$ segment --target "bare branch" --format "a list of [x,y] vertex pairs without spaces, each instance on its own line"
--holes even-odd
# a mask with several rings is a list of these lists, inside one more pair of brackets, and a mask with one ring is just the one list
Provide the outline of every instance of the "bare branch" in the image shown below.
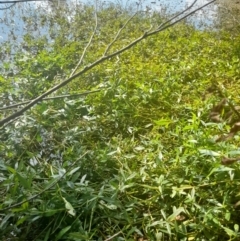
[[[81,93],[72,94],[66,95],[57,96],[44,98],[43,97],[42,101],[46,100],[50,100],[63,98],[70,97],[81,96],[90,94],[95,93],[101,91],[101,89],[96,89],[98,90],[89,91]],[[18,106],[27,104],[31,102],[32,100],[28,101],[26,101],[19,103],[8,106],[2,107],[0,107],[0,111],[4,110],[11,109],[18,107]]]
[[[144,39],[145,39],[150,36],[158,33],[178,23],[184,19],[211,4],[217,0],[213,0],[209,2],[196,9],[173,22],[166,25],[169,21],[169,20],[164,23],[160,26],[157,29],[150,32],[146,31],[143,35],[136,39],[126,46],[120,49],[109,55],[100,57],[99,59],[92,63],[86,66],[81,70],[79,72],[50,89],[44,93],[33,100],[27,105],[20,110],[9,116],[1,120],[0,121],[0,127],[4,125],[4,124],[17,117],[20,116],[44,98],[62,87],[66,85],[74,79],[80,76],[96,66],[103,62],[124,52],[132,47]],[[173,19],[181,15],[177,14]],[[183,14],[185,11],[184,9]]]
[[29,2],[36,1],[52,1],[50,0],[12,0],[14,1],[10,0],[6,0],[8,1],[0,1],[0,4],[15,3]]
[[2,8],[0,8],[0,10],[6,10],[11,8],[15,5],[17,4],[15,3],[11,4],[10,6]]
[[[193,0],[195,1],[188,7],[186,9],[175,15],[171,18],[157,27],[157,29],[161,29],[161,28],[169,23],[171,23],[171,21],[182,15],[189,10],[196,4],[197,0]],[[193,12],[190,13],[193,14]]]
[[136,15],[138,12],[137,12],[133,14],[125,23],[119,30],[112,41],[106,48],[105,52],[104,52],[103,56],[106,56],[112,45],[115,43],[119,36],[122,31],[127,25]]
[[104,240],[105,241],[110,241],[115,237],[119,235],[119,234],[123,232],[121,231],[118,232],[110,237]]
[[[174,22],[167,25],[165,24],[170,21],[169,20],[167,21],[163,24],[162,23],[163,27],[160,28],[159,31],[162,31],[176,24],[192,15],[200,10],[217,1],[218,0],[213,0],[209,2],[194,10]],[[171,21],[181,15],[182,14],[177,14],[177,15],[173,17]],[[190,7],[187,8],[187,10],[182,11],[185,12],[191,8],[192,8],[193,5],[191,3]],[[193,4],[197,3],[196,2],[196,0],[195,0]]]
[[93,32],[85,48],[84,49],[82,54],[78,63],[72,72],[69,77],[72,77],[73,75],[73,73],[74,75],[81,64],[88,48],[90,45],[96,32],[98,24],[97,9],[97,2],[96,0],[95,13],[95,27]]

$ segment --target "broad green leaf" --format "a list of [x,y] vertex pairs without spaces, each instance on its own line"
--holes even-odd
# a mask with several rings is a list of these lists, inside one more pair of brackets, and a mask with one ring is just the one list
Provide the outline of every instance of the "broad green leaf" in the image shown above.
[[223,166],[219,166],[221,167],[216,167],[211,170],[211,172],[206,176],[209,177],[214,173],[217,172],[227,172],[235,170],[234,169],[229,167]]
[[21,217],[19,220],[18,220],[16,224],[17,226],[20,225],[26,221],[28,217],[26,216]]
[[63,197],[62,197],[65,203],[65,207],[67,211],[71,216],[75,216],[76,214],[76,212],[70,203]]
[[77,167],[75,168],[68,173],[68,175],[72,175],[80,169],[80,167]]
[[173,123],[173,121],[169,119],[161,119],[159,120],[154,120],[154,123],[158,126],[163,126],[168,127],[169,125],[169,124]]
[[239,225],[238,224],[234,224],[234,230],[235,232],[239,232]]
[[23,187],[27,189],[31,189],[31,180],[29,177],[29,179],[23,176],[21,173],[17,172],[16,171],[16,175],[20,183]]
[[83,184],[87,176],[87,174],[86,174],[84,175],[83,175],[80,181],[80,184]]
[[51,228],[49,228],[46,233],[44,239],[44,241],[48,241],[49,239],[50,234],[51,230]]
[[224,227],[223,226],[224,231],[228,234],[229,237],[237,237],[238,236],[236,232],[228,228]]
[[179,208],[175,210],[174,210],[173,214],[172,214],[168,217],[167,218],[168,221],[172,221],[176,219],[177,216],[181,213],[185,213],[185,211],[183,207],[181,207]]
[[9,166],[7,166],[7,170],[14,174],[16,173],[16,170]]

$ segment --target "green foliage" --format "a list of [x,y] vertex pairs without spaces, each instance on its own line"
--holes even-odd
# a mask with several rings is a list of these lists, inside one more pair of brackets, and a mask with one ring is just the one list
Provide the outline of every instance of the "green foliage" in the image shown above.
[[[125,53],[98,66],[93,70],[57,92],[60,94],[80,92],[84,89],[103,88],[100,92],[83,97],[73,97],[41,102],[21,117],[0,130],[1,139],[0,148],[0,206],[1,214],[0,235],[3,240],[66,240],[70,241],[105,240],[112,236],[112,240],[138,240],[142,237],[147,240],[239,240],[239,187],[240,173],[238,162],[230,167],[221,165],[220,161],[223,156],[235,157],[239,155],[239,135],[235,135],[231,141],[216,142],[218,135],[229,132],[230,126],[226,123],[213,123],[208,117],[213,105],[221,99],[217,91],[207,91],[214,84],[219,84],[233,104],[237,104],[239,84],[239,38],[223,32],[221,36],[211,31],[199,31],[183,23],[171,29],[143,41]],[[79,20],[94,22],[93,7],[86,8],[76,14],[76,20],[70,26],[63,15],[59,15],[55,22],[41,14],[41,25],[48,24],[53,43],[44,38],[25,36],[26,43],[31,47],[39,43],[37,51],[30,49],[28,54],[18,49],[10,67],[6,59],[0,79],[1,106],[7,105],[35,97],[70,74],[77,63],[93,29]],[[109,6],[99,13],[100,34],[96,35],[83,64],[87,64],[103,54],[105,48],[116,31],[129,16],[130,12],[118,11],[113,7]],[[159,16],[152,18],[137,16],[123,32],[113,49],[117,49],[139,36],[149,25],[160,21]],[[15,73],[13,77],[8,76],[9,69]],[[2,117],[10,111],[1,112]],[[13,82],[5,81],[9,77]],[[33,59],[29,54],[36,54]],[[2,210],[13,205],[9,210]]]

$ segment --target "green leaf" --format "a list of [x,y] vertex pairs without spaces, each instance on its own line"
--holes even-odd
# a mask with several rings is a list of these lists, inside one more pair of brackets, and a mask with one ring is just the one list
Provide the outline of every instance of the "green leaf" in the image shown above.
[[60,240],[64,235],[66,233],[70,230],[72,226],[68,226],[64,228],[57,234],[57,235],[55,239],[55,241]]
[[217,152],[211,150],[201,149],[199,151],[202,155],[207,156],[212,156],[217,157],[221,156],[221,154]]
[[49,228],[46,233],[44,239],[44,241],[48,241],[49,239],[50,234],[51,230],[51,228]]
[[65,203],[65,207],[67,211],[71,216],[75,216],[76,214],[76,212],[70,203],[63,197],[62,197]]
[[163,126],[168,127],[169,125],[170,124],[174,122],[170,119],[163,119],[165,118],[158,120],[154,120],[154,123],[158,126]]
[[234,230],[235,232],[239,232],[239,225],[238,224],[234,224]]
[[70,175],[71,176],[72,175],[80,169],[80,167],[77,167],[75,168],[68,173],[68,177]]
[[79,232],[71,232],[73,233],[69,233],[68,236],[70,238],[77,241],[80,240],[80,241],[89,240],[89,236],[87,234],[83,234]]
[[9,166],[7,166],[7,170],[14,174],[16,173],[16,170]]
[[20,225],[26,221],[28,217],[26,216],[21,217],[19,220],[18,220],[16,224],[17,226]]
[[145,149],[146,148],[142,146],[138,146],[134,148],[136,151],[141,151]]
[[182,207],[179,208],[174,210],[173,214],[172,214],[168,217],[167,218],[168,221],[172,221],[176,219],[177,216],[181,213],[185,213],[185,209]]
[[31,180],[29,179],[28,179],[21,174],[22,173],[16,172],[16,175],[20,183],[23,187],[27,189],[31,189],[31,182],[30,184]]
[[227,172],[235,170],[234,169],[229,167],[223,166],[219,166],[221,167],[216,167],[212,169],[210,173],[209,173],[207,177],[209,178],[213,173],[218,172]]
[[237,237],[237,233],[230,229],[225,227],[223,227],[224,231],[228,234],[229,237]]

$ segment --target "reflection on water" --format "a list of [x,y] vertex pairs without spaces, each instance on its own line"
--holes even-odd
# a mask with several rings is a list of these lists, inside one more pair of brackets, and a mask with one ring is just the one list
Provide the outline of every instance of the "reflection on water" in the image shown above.
[[[27,3],[19,3],[7,10],[0,11],[0,42],[6,41],[6,40],[14,35],[15,41],[22,41],[22,36],[29,30],[28,28],[32,29],[34,24],[36,25],[36,23],[30,23],[25,27],[22,21],[21,22],[22,16],[29,15],[34,17],[37,9],[43,11],[47,13],[51,13],[51,8],[48,2],[41,2],[37,2]],[[191,23],[199,29],[203,29],[207,27],[212,26],[220,19],[223,23],[223,15],[227,20],[231,19],[230,15],[226,15],[226,11],[221,11],[231,8],[236,9],[240,9],[240,0],[219,0],[216,2],[221,3],[220,5],[212,4],[201,10],[196,13],[187,19],[187,22]],[[114,0],[110,1],[102,1],[103,4],[115,3],[120,4],[126,8],[131,7],[136,9],[137,7],[150,12],[156,11],[160,14],[172,14],[184,10],[188,6],[192,4],[194,0],[144,0],[140,1],[132,0]],[[89,3],[94,4],[94,1],[84,0],[80,1],[76,0],[65,0],[67,1],[59,0],[55,0],[57,5],[61,4],[70,3],[74,6],[80,2],[85,3]],[[194,6],[191,10],[193,10],[209,2],[209,0],[198,0]],[[46,29],[42,28],[40,30],[32,31],[33,34],[41,35],[42,33],[46,32]],[[0,5],[0,7],[6,6],[8,5]]]

